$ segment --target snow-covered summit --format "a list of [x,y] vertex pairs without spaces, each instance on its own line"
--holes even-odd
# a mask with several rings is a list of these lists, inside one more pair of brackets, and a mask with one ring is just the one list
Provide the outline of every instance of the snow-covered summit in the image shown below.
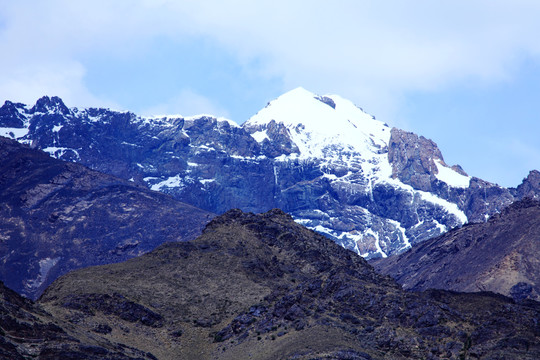
[[319,96],[300,87],[283,94],[271,102],[244,124],[244,128],[258,130],[254,137],[261,143],[267,136],[264,132],[269,123],[273,120],[284,125],[288,130],[292,141],[298,146],[301,157],[325,157],[324,149],[332,145],[339,145],[345,150],[356,152],[380,152],[380,149],[387,146],[390,136],[390,128],[382,122],[378,121],[351,102],[336,95]]

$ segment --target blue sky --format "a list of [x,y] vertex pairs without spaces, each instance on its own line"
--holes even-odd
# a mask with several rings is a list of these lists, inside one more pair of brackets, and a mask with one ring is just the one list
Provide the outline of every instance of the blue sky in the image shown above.
[[538,103],[540,94],[540,2],[527,0],[381,1],[309,1],[281,0],[265,1],[223,0],[219,1],[117,0],[112,1],[26,0],[16,1],[0,0],[0,101],[9,100],[31,104],[44,95],[58,95],[70,106],[99,106],[132,111],[142,115],[159,114],[181,114],[186,116],[202,113],[224,116],[241,123],[282,93],[299,86],[320,94],[338,94],[351,100],[378,119],[432,139],[439,145],[447,163],[458,163],[471,175],[506,186],[517,186],[531,169],[540,169],[540,127]]

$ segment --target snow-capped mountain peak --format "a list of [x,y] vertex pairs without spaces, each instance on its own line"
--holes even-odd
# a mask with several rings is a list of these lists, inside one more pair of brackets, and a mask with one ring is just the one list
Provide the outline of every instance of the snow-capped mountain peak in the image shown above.
[[274,100],[245,123],[244,127],[254,133],[257,140],[261,142],[269,136],[265,132],[272,121],[287,127],[291,139],[298,147],[300,157],[324,157],[328,155],[325,149],[331,146],[339,146],[345,150],[357,153],[374,152],[379,153],[381,149],[387,146],[390,136],[390,128],[382,122],[378,121],[351,102],[336,95],[319,96],[302,88],[297,88],[286,93]]
[[[260,144],[263,151],[279,162],[301,166],[309,163],[313,168],[311,181],[326,182],[342,201],[352,204],[358,213],[369,226],[359,231],[337,232],[331,229],[336,225],[329,226],[321,225],[320,216],[329,216],[329,225],[340,220],[331,215],[333,205],[328,206],[323,199],[316,213],[298,217],[297,221],[349,244],[359,253],[374,252],[384,257],[388,255],[389,243],[400,244],[402,250],[410,246],[411,231],[407,222],[429,231],[440,232],[467,221],[467,216],[455,204],[430,192],[431,182],[437,180],[455,188],[467,188],[470,178],[464,173],[459,173],[445,164],[439,151],[433,142],[388,126],[365,112],[350,101],[336,95],[319,96],[302,88],[298,88],[284,94],[271,102],[242,126]],[[448,219],[437,221],[415,212],[405,216],[396,214],[381,222],[388,232],[382,236],[372,230],[380,220],[378,212],[371,204],[378,198],[392,197],[396,192],[414,207],[425,207],[447,214]],[[275,183],[280,184],[280,172],[275,165]],[[405,175],[420,173],[419,179],[410,179]],[[366,251],[366,242],[371,243],[372,248]]]

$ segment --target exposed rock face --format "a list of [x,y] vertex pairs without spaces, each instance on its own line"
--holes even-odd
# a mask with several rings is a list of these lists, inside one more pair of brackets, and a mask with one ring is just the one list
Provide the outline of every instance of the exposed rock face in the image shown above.
[[7,288],[0,281],[0,320],[1,324],[0,339],[0,358],[13,360],[34,359],[67,359],[94,360],[109,359],[113,360],[157,359],[152,355],[124,345],[116,343],[95,335],[85,334],[79,329],[73,329],[73,325],[68,325],[54,318],[40,307],[29,300],[22,297],[13,291]]
[[[433,192],[432,182],[436,180],[435,176],[438,172],[435,160],[443,161],[442,155],[436,144],[432,141],[416,134],[393,128],[391,132],[388,155],[389,162],[392,164],[392,175],[400,179],[403,183],[411,185],[413,188],[428,192]],[[465,172],[460,173],[466,176]]]
[[33,107],[7,102],[0,110],[0,133],[43,150],[60,159],[79,162],[89,167],[169,194],[182,201],[215,213],[221,213],[231,208],[260,212],[276,207],[291,213],[297,221],[330,237],[340,244],[366,257],[380,257],[400,253],[415,244],[465,223],[482,221],[522,196],[535,196],[540,188],[533,177],[517,190],[504,188],[467,175],[459,166],[448,167],[434,142],[411,133],[391,128],[367,114],[350,102],[337,96],[317,96],[302,89],[296,89],[276,99],[241,126],[229,121],[206,116],[187,118],[175,117],[143,118],[131,113],[92,108],[80,110],[67,108],[59,98],[42,98]]
[[407,289],[422,290],[433,288],[460,291],[492,291],[520,300],[525,298],[540,300],[540,262],[537,256],[540,252],[540,202],[526,199],[512,204],[500,214],[494,215],[485,223],[472,224],[449,232],[437,238],[429,240],[399,256],[378,260],[373,263],[378,270],[393,277]]
[[190,240],[198,236],[204,225],[212,218],[212,214],[180,202],[167,195],[152,191],[121,179],[91,170],[81,165],[57,160],[40,151],[31,149],[12,140],[0,137],[0,245],[0,278],[7,286],[28,297],[35,299],[57,277],[74,269],[87,266],[118,262],[146,253],[164,242]]
[[540,172],[536,170],[532,170],[529,174],[517,188],[516,190],[517,194],[516,194],[518,198],[523,198],[540,199]]
[[277,209],[258,215],[232,210],[212,220],[199,238],[190,242],[164,244],[153,252],[123,263],[77,270],[55,281],[42,296],[39,303],[49,312],[84,329],[152,353],[159,359],[236,359],[241,358],[268,359],[397,359],[478,358],[535,359],[540,356],[540,307],[538,302],[514,303],[511,299],[490,293],[466,294],[437,291],[414,293],[404,291],[388,277],[380,276],[364,259],[294,222],[290,216]]

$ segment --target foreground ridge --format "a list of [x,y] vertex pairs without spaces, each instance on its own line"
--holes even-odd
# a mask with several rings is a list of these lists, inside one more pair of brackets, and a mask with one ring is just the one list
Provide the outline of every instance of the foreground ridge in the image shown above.
[[46,312],[38,305],[27,299],[23,298],[0,282],[0,317],[1,321],[0,344],[0,359],[20,360],[37,358],[43,360],[63,359],[96,360],[108,359],[113,360],[157,360],[154,356],[123,344],[112,342],[101,336],[96,332],[86,333],[76,326],[59,321]]
[[509,298],[489,293],[467,294],[433,290],[422,293],[405,292],[390,278],[377,274],[366,261],[328,239],[294,222],[290,215],[276,209],[259,215],[232,210],[213,219],[198,238],[190,242],[164,244],[154,251],[123,263],[77,270],[60,278],[49,287],[38,303],[60,320],[76,324],[87,331],[102,331],[104,337],[151,353],[159,359],[236,359],[240,358],[279,359],[345,358],[362,359],[509,358],[534,359],[540,357],[540,306],[535,302],[516,304]]
[[527,198],[511,205],[484,223],[473,224],[449,232],[437,238],[431,239],[403,254],[395,257],[373,262],[374,266],[383,273],[391,275],[407,289],[419,291],[434,288],[459,291],[490,291],[513,297],[517,301],[525,299],[540,300],[540,268],[538,264],[537,255],[540,251],[540,202]]

